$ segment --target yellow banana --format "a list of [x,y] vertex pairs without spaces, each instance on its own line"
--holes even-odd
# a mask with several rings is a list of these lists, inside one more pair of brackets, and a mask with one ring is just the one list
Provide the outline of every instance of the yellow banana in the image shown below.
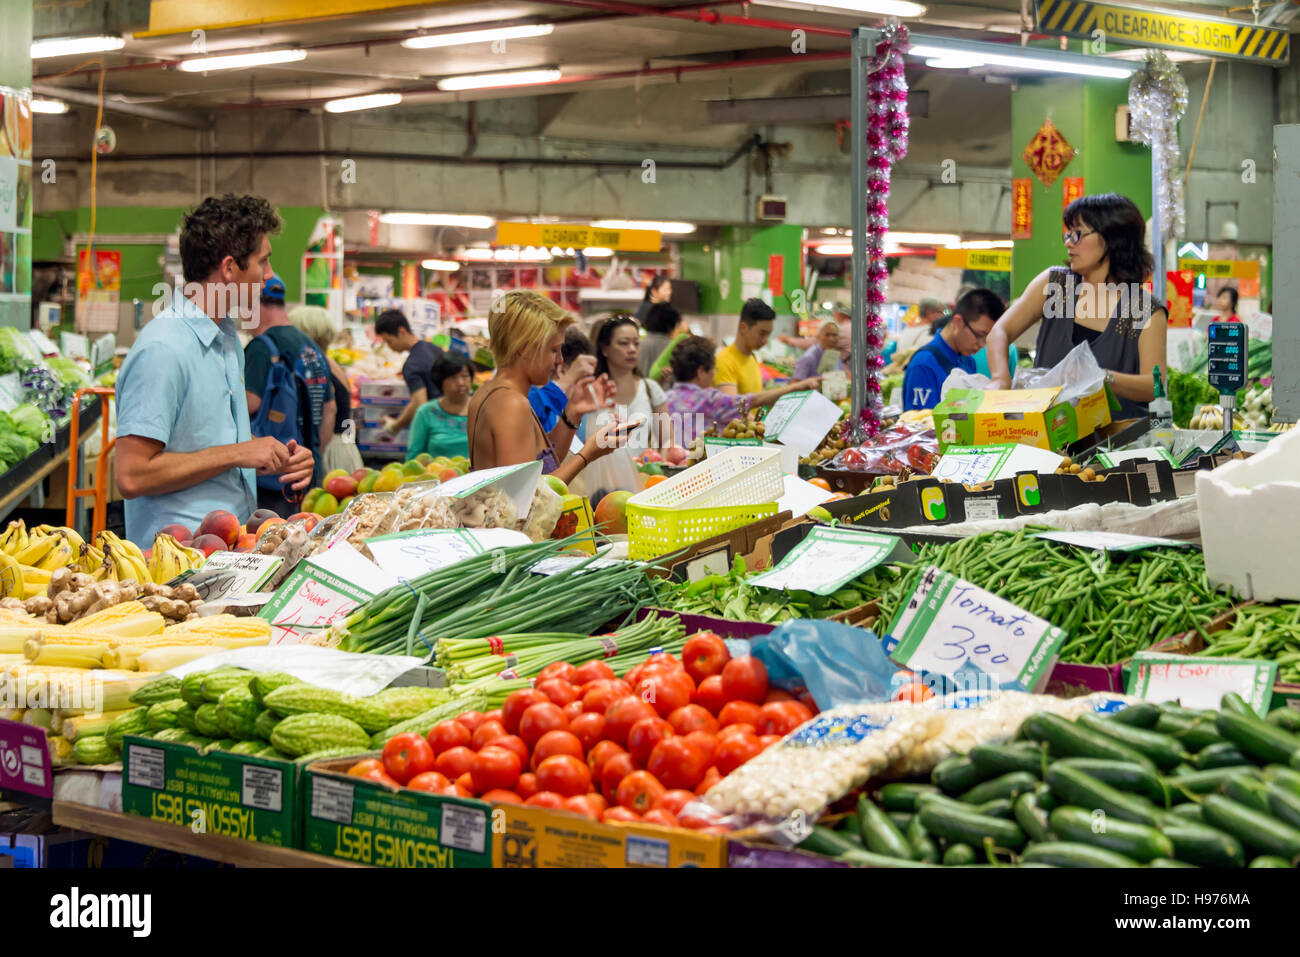
[[85,573],[93,573],[103,565],[104,557],[102,550],[91,544],[83,544],[79,550],[78,564]]
[[26,547],[28,543],[28,535],[24,521],[20,519],[10,523],[0,538],[0,550],[12,556]]
[[43,559],[34,566],[43,570],[52,571],[72,563],[76,557],[76,551],[67,540],[60,537],[55,546]]
[[7,597],[24,597],[24,586],[21,567],[14,558],[0,551],[0,598]]
[[19,563],[34,566],[38,565],[61,540],[55,536],[41,535],[30,537],[29,545],[12,556]]
[[58,530],[62,536],[72,547],[75,552],[79,551],[81,545],[85,544],[84,540],[74,529],[67,527],[62,527]]
[[182,545],[178,544],[177,548],[186,561],[187,570],[195,570],[202,567],[206,563],[206,558],[200,550]]
[[159,584],[165,584],[186,569],[174,540],[171,536],[159,533],[155,538],[149,562],[149,569],[152,581]]

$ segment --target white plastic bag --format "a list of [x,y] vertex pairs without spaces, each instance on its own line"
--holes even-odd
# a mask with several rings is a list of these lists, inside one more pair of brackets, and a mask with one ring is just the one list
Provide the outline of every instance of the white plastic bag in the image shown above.
[[941,400],[946,397],[950,390],[957,389],[990,390],[994,384],[992,379],[979,373],[969,373],[960,369],[954,369],[944,381],[941,387]]
[[607,455],[597,459],[583,468],[569,485],[571,493],[587,496],[594,507],[609,492],[624,490],[635,493],[641,490],[637,472],[631,453],[625,448],[619,448]]
[[1105,371],[1101,369],[1088,343],[1084,342],[1076,346],[1056,365],[1049,369],[1017,369],[1013,379],[1013,389],[1028,389],[1062,387],[1056,402],[1072,402],[1095,393],[1103,387],[1105,379]]

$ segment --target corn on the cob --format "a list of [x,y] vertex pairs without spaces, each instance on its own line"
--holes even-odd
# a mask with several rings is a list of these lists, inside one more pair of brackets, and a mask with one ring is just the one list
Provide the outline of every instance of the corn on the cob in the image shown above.
[[224,649],[211,646],[190,645],[155,647],[139,654],[137,661],[138,666],[142,671],[163,672]]
[[68,741],[73,742],[81,735],[92,735],[105,733],[110,723],[120,715],[128,713],[129,709],[117,710],[119,711],[103,712],[98,714],[73,716],[64,718],[60,732]]
[[98,669],[102,667],[104,654],[108,649],[106,642],[94,643],[61,643],[45,642],[39,639],[28,640],[23,650],[29,662],[36,665],[89,669]]
[[130,696],[154,678],[154,673],[25,665],[12,667],[0,674],[0,701],[23,707],[58,707],[65,717],[78,714],[120,710],[131,706]]
[[71,631],[129,638],[160,634],[164,630],[165,620],[162,615],[149,611],[138,601],[128,601],[105,608],[79,619],[66,627]]
[[171,639],[145,643],[127,642],[115,643],[104,652],[102,660],[105,667],[129,670],[140,666],[141,657],[149,652],[171,648],[195,649],[200,652],[192,657],[198,657],[221,650],[264,645],[268,643],[268,638],[211,638],[194,636],[187,638],[179,636]]
[[31,726],[44,728],[48,731],[52,726],[53,712],[48,708],[30,708],[26,710],[21,723]]
[[72,743],[62,736],[50,735],[46,740],[53,766],[57,767],[75,764],[77,763],[73,754]]
[[231,637],[264,637],[269,639],[271,634],[271,624],[264,619],[252,617],[237,617],[226,613],[212,616],[194,618],[168,626],[165,630],[167,636],[193,633],[200,634],[213,634]]

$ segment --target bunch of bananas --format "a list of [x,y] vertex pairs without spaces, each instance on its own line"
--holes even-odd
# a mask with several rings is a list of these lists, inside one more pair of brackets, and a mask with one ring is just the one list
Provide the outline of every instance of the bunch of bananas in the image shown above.
[[133,580],[142,584],[153,581],[145,556],[135,543],[121,538],[111,531],[103,530],[96,536],[91,547],[87,548],[86,562],[97,567],[84,569],[96,580]]
[[63,567],[76,564],[85,543],[75,531],[69,528],[40,525],[28,530],[21,519],[10,523],[0,537],[0,597],[27,598],[44,593],[52,572]]
[[158,584],[165,584],[184,572],[201,567],[206,560],[202,552],[194,548],[183,546],[171,535],[160,533],[155,538],[151,551],[148,566],[152,581]]

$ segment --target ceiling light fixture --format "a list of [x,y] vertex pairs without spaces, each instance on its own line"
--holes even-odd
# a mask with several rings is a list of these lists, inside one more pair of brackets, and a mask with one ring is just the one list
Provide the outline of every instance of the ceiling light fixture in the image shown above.
[[814,252],[819,255],[826,256],[851,256],[853,251],[852,245],[844,243],[823,243],[814,247]]
[[1138,66],[1067,51],[1039,50],[1025,47],[1012,47],[1014,53],[1007,52],[1007,47],[1002,44],[943,37],[912,35],[908,55],[927,59],[927,64],[945,68],[970,68],[986,66],[1000,66],[1014,69],[1118,79],[1128,78]]
[[454,76],[437,81],[438,89],[445,91],[462,91],[543,84],[560,79],[562,75],[558,68],[543,68],[537,69]]
[[402,41],[401,45],[409,49],[428,49],[502,40],[535,38],[550,35],[554,30],[554,24],[536,24],[447,33],[427,34],[411,37]]
[[614,254],[614,250],[604,247],[587,247],[583,249],[583,255],[587,258],[611,258]]
[[343,98],[331,100],[325,103],[324,108],[327,112],[339,113],[392,106],[402,102],[402,95],[398,93],[377,93]]
[[389,212],[381,214],[379,218],[381,223],[393,225],[424,226],[454,226],[475,229],[489,229],[496,223],[492,217],[475,215],[411,212]]
[[616,219],[603,219],[590,222],[591,227],[608,229],[649,230],[657,231],[662,234],[679,235],[694,233],[697,229],[696,225],[688,222],[674,221],[640,221]]
[[884,238],[886,244],[899,245],[945,246],[955,244],[961,241],[961,237],[956,234],[920,232],[901,232],[887,231]]
[[829,14],[847,14],[889,16],[904,18],[914,18],[922,16],[927,12],[924,5],[906,0],[755,0],[758,6],[769,6]]
[[1010,240],[973,240],[971,241],[964,241],[951,245],[945,248],[968,249],[1009,249],[1014,248],[1014,243]]
[[433,271],[442,271],[453,272],[460,269],[460,263],[452,260],[436,259],[426,259],[421,262],[423,268]]
[[32,59],[105,52],[112,52],[122,49],[125,44],[125,39],[119,36],[86,36],[82,37],[59,37],[36,40],[31,43],[30,54]]
[[297,62],[306,59],[308,53],[302,49],[280,49],[237,54],[209,56],[185,60],[179,64],[179,69],[185,72],[203,72],[254,67]]
[[32,112],[44,114],[66,114],[69,110],[69,104],[64,101],[46,98],[36,97],[32,97],[30,104]]

